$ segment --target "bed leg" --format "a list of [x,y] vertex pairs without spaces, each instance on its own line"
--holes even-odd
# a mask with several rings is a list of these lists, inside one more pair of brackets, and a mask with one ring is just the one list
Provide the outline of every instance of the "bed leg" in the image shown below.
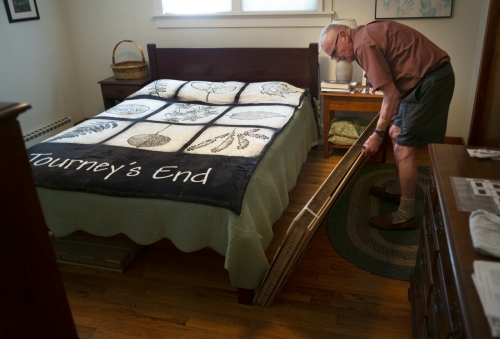
[[253,305],[254,290],[252,289],[237,288],[238,296],[238,301],[240,304],[249,305]]

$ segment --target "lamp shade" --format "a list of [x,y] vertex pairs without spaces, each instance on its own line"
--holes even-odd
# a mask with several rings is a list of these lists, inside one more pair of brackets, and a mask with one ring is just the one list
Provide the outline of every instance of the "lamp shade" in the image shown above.
[[[353,67],[351,62],[343,61],[339,61],[336,65],[336,80],[350,82],[352,81]],[[357,28],[357,23],[355,19],[349,18],[341,18],[332,20],[332,24],[344,25],[352,29]]]

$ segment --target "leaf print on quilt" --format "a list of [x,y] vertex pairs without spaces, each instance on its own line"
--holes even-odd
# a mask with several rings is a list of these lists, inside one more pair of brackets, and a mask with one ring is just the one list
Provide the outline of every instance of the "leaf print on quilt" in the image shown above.
[[243,120],[260,120],[270,118],[274,118],[278,117],[282,118],[286,116],[276,113],[272,112],[260,111],[249,111],[247,112],[235,113],[230,115],[231,120],[232,119]]
[[116,106],[115,106],[105,111],[105,112],[113,114],[121,115],[125,115],[138,114],[146,112],[151,108],[145,105],[135,104],[121,104]]
[[249,140],[245,138],[243,134],[238,134],[238,145],[237,149],[243,149],[247,148],[250,143],[250,141]]
[[159,97],[161,96],[160,93],[166,93],[166,88],[169,82],[165,81],[158,80],[152,83],[147,87],[148,95],[155,95]]
[[245,137],[249,137],[264,140],[271,139],[267,136],[263,134],[254,133],[260,130],[259,128],[255,129],[251,129],[241,133],[237,132],[235,128],[231,133],[226,133],[204,141],[196,145],[191,146],[186,149],[186,151],[193,151],[197,149],[205,147],[212,144],[219,139],[225,138],[219,145],[209,150],[213,153],[218,153],[230,147],[234,142],[236,137],[238,140],[238,144],[236,148],[239,150],[243,150],[249,146],[252,141]]
[[196,145],[191,146],[186,149],[188,151],[192,151],[206,146],[213,143],[219,139],[224,138],[230,134],[231,133],[226,133],[221,135],[214,137],[216,138],[208,139]]
[[227,93],[235,90],[237,88],[234,86],[228,86],[227,87],[225,83],[219,83],[199,82],[192,82],[191,85],[194,88],[201,91],[205,91],[207,92],[206,101],[208,102],[209,95],[212,93],[218,94]]
[[177,104],[175,111],[165,113],[166,118],[165,121],[170,122],[174,122],[191,121],[193,122],[211,115],[217,115],[218,111],[207,106],[203,106],[187,104]]
[[158,134],[172,125],[168,125],[168,126],[154,134],[141,134],[130,137],[127,141],[130,145],[138,148],[155,147],[162,146],[170,142],[171,138]]
[[233,129],[233,131],[221,144],[216,147],[211,149],[212,154],[213,153],[216,153],[221,151],[227,148],[233,143],[235,135],[235,131]]
[[278,82],[275,82],[271,83],[263,84],[261,92],[263,94],[273,95],[278,96],[285,97],[286,94],[295,93],[299,91],[293,91],[285,84],[283,84]]
[[248,131],[247,131],[243,133],[243,135],[264,140],[270,139],[269,138],[269,137],[265,135],[261,134],[254,133],[256,132],[260,130],[261,129],[253,129]]
[[110,121],[106,121],[102,122],[88,122],[85,126],[77,127],[68,132],[59,135],[54,138],[48,140],[53,141],[62,139],[71,138],[75,138],[79,136],[96,133],[99,133],[110,128],[114,128],[118,126],[117,122]]

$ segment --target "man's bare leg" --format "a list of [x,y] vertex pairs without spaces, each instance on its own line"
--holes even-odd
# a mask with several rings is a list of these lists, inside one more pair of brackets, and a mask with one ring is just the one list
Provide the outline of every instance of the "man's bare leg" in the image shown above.
[[399,145],[396,145],[395,150],[395,155],[399,176],[401,188],[401,200],[399,208],[397,212],[393,213],[393,221],[396,222],[406,221],[414,217],[414,207],[415,197],[418,175],[416,163],[415,147],[411,147]]
[[396,146],[397,144],[396,139],[400,132],[400,128],[396,126],[392,125],[390,129],[389,134],[393,147],[394,154],[395,160],[395,178],[391,186],[388,186],[386,189],[387,192],[393,194],[401,194],[401,190],[399,174],[398,163],[396,155]]
[[396,145],[395,150],[396,164],[397,172],[399,172],[399,177],[401,186],[401,190],[402,198],[407,199],[414,199],[416,190],[417,180],[417,169],[416,162],[415,147],[410,147],[406,146]]
[[395,189],[400,189],[401,197],[398,210],[388,215],[376,216],[371,217],[369,221],[370,225],[378,228],[387,229],[412,229],[416,228],[416,224],[414,216],[414,211],[415,195],[418,176],[417,170],[415,148],[397,144],[396,140],[400,132],[400,128],[396,126],[392,126],[390,130],[390,136],[394,146],[394,153],[396,169],[396,175],[398,175],[399,181],[398,185],[393,184],[390,188],[386,188],[386,192],[396,194]]

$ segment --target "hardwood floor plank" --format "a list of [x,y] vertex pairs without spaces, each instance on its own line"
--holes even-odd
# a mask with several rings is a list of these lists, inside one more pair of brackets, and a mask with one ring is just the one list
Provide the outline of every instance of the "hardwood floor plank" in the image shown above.
[[94,327],[80,325],[76,325],[77,332],[80,338],[85,339],[89,338],[96,332],[96,328]]
[[99,272],[100,272],[100,270],[86,267],[76,266],[70,264],[64,263],[60,263],[59,266],[60,270],[66,272],[75,273],[79,275],[85,275],[92,276]]
[[[255,338],[278,338],[282,339],[295,338],[333,338],[337,337],[336,333],[328,328],[328,326],[323,326],[320,328],[312,328],[303,326],[297,323],[269,321],[265,320],[257,320],[253,318],[236,317],[233,322],[223,324],[233,332],[236,338],[244,337]],[[213,322],[202,321],[192,318],[187,324],[191,326],[200,326],[200,322],[205,326],[213,327],[214,326]]]
[[161,312],[144,308],[139,308],[134,305],[111,304],[90,299],[76,299],[71,301],[71,309],[73,313],[78,314],[83,317],[87,316],[91,314],[98,317],[103,321],[125,321],[131,324],[136,323],[139,325],[160,329],[176,325],[185,325],[190,317],[180,315],[176,312],[167,312],[163,309]]
[[[153,288],[145,294],[114,289],[104,293],[92,293],[89,298],[128,306],[140,303],[142,307],[152,310],[172,312],[174,309],[178,314],[203,319],[209,319],[215,321],[233,323],[241,318],[268,323],[271,319],[273,323],[284,324],[307,328],[313,328],[320,330],[324,328],[324,324],[335,320],[335,315],[326,308],[305,306],[310,303],[292,302],[283,307],[278,303],[274,306],[266,308],[236,304],[231,295],[223,292],[211,295],[202,290],[197,294],[189,294],[171,290],[167,288]],[[304,307],[308,308],[309,312],[304,312]]]

